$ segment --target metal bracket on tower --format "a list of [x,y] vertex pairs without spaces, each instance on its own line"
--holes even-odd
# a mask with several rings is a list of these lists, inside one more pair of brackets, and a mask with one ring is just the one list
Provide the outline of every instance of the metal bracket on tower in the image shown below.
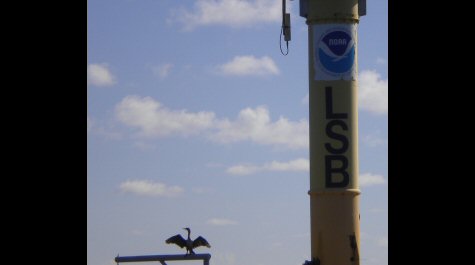
[[363,16],[366,15],[366,0],[358,0],[358,14],[359,16]]
[[299,1],[299,6],[300,16],[306,18],[308,17],[308,0],[299,0],[300,2]]
[[290,13],[285,13],[284,19],[283,30],[284,40],[287,42],[291,40],[291,34],[290,17]]
[[280,45],[281,52],[283,55],[287,55],[289,51],[288,47],[288,43],[291,39],[291,32],[290,17],[290,13],[286,13],[286,0],[282,0],[282,20],[281,33],[280,37],[281,38],[283,34],[284,38],[285,43],[286,41],[286,46],[287,50],[285,54],[282,50],[282,43],[281,45],[282,40],[280,38]]

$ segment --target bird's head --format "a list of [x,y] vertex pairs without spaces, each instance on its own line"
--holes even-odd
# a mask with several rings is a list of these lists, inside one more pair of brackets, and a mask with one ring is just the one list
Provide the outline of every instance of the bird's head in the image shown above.
[[187,228],[183,228],[183,229],[188,231],[189,234],[190,232],[190,228],[186,227]]

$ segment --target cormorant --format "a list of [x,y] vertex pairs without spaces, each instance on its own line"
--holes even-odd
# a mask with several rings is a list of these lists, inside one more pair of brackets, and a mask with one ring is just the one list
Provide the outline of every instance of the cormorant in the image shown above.
[[207,240],[200,236],[198,236],[195,240],[191,240],[190,235],[191,231],[188,227],[186,228],[182,228],[188,231],[188,236],[186,240],[179,234],[173,236],[166,240],[166,243],[169,244],[173,243],[177,245],[181,248],[186,247],[187,253],[185,254],[195,254],[193,250],[195,248],[201,246],[205,246],[209,248],[211,247]]

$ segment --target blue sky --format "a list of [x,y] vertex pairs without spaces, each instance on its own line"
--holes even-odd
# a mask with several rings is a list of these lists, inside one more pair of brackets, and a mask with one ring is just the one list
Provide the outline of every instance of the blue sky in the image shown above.
[[[195,1],[151,0],[88,0],[87,131],[87,265],[112,265],[115,256],[185,253],[183,249],[164,243],[168,237],[185,232],[182,227],[192,227],[192,237],[203,235],[213,247],[196,249],[197,253],[211,253],[211,265],[278,265],[301,264],[310,257],[308,134],[308,83],[307,28],[305,21],[298,13],[298,1],[287,1],[287,7],[291,10],[292,38],[287,57],[280,54],[279,41],[281,17],[281,0],[199,0]],[[359,153],[361,201],[361,257],[364,264],[387,265],[388,249],[388,144],[387,1],[367,0],[367,16],[362,17],[358,28],[359,92]],[[198,261],[186,264],[202,264]]]

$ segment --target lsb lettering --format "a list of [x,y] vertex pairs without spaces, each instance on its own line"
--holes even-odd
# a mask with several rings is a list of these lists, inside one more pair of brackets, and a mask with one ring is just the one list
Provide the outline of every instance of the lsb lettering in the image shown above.
[[[335,128],[339,127],[344,131],[348,131],[347,121],[348,117],[348,113],[335,113],[333,110],[333,106],[332,87],[325,87],[326,115],[327,124],[326,125],[326,135],[330,138],[338,141],[342,143],[337,146],[332,146],[330,142],[325,143],[325,148],[330,154],[325,156],[325,186],[328,188],[342,188],[348,186],[349,182],[349,175],[347,171],[348,167],[348,159],[344,154],[348,149],[349,145],[348,138],[344,135],[335,131]],[[340,178],[336,178],[337,174],[341,176]],[[340,181],[336,181],[336,179],[340,179]]]

